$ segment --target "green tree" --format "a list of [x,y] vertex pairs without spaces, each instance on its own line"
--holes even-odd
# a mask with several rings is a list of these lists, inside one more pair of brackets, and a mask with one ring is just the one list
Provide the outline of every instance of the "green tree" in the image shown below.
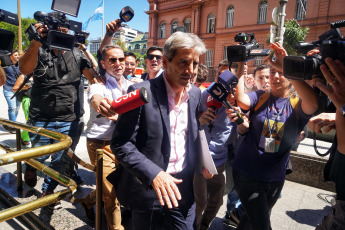
[[[22,40],[22,47],[23,51],[27,49],[30,43],[30,42],[26,36],[25,34],[25,30],[29,27],[30,24],[35,23],[36,23],[36,21],[35,19],[27,18],[22,18],[21,21]],[[0,28],[12,31],[15,35],[13,47],[13,49],[18,49],[18,28],[17,26],[2,22],[0,22]]]
[[136,55],[138,62],[138,67],[144,68],[145,66],[145,60],[146,54],[141,55],[140,53],[133,53]]
[[123,41],[119,38],[117,38],[114,43],[115,44],[121,46],[124,51],[127,51],[126,45],[124,41]]
[[[295,48],[296,42],[301,41],[305,41],[309,28],[307,27],[301,27],[295,19],[290,19],[285,22],[285,30],[284,37],[283,46],[286,50],[289,56],[290,55],[300,55],[296,50]],[[271,35],[268,35],[267,43],[269,43],[269,36]]]

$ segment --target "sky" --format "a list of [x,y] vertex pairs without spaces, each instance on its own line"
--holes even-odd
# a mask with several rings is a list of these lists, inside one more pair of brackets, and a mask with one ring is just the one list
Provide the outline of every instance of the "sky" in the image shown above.
[[[147,0],[127,0],[123,1],[117,0],[104,0],[104,34],[106,24],[111,21],[119,18],[119,13],[124,6],[129,6],[133,9],[135,14],[132,20],[127,23],[131,28],[144,32],[148,32],[148,26],[149,16],[144,12],[149,10],[149,5]],[[33,18],[34,13],[37,11],[51,12],[52,0],[20,0],[21,10],[21,17],[26,18],[28,17]],[[78,18],[71,16],[67,15],[68,18],[76,21],[84,23],[91,17],[93,13],[103,0],[81,0],[81,4],[79,9]],[[89,23],[87,30],[90,34],[89,39],[97,38],[102,36],[102,20],[96,20]],[[17,13],[17,0],[0,0],[0,9],[14,13]]]

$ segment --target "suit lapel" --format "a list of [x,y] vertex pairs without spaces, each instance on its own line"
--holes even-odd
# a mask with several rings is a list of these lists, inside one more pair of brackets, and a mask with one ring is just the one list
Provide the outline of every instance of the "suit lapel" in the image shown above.
[[169,107],[167,93],[166,88],[163,77],[163,73],[152,82],[154,87],[152,88],[154,89],[153,93],[156,99],[158,106],[160,110],[161,115],[165,125],[166,132],[168,133],[169,139],[169,145],[170,143],[170,124],[169,111]]

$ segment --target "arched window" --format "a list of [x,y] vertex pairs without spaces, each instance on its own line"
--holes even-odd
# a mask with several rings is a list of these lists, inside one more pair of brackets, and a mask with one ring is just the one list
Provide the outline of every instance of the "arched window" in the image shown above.
[[234,19],[234,6],[230,6],[227,8],[226,15],[226,28],[228,28],[233,27]]
[[186,18],[184,21],[184,26],[187,33],[190,33],[191,31],[191,19],[190,18]]
[[176,32],[176,28],[178,27],[178,21],[176,20],[172,22],[171,25],[171,34],[174,34],[172,33]]
[[159,38],[165,38],[166,36],[166,23],[164,22],[160,24],[159,31]]
[[296,4],[295,19],[300,20],[301,20],[305,19],[306,15],[307,5],[307,0],[297,0]]
[[136,44],[135,47],[135,49],[140,49],[140,44]]
[[264,24],[266,23],[267,9],[267,1],[262,1],[261,3],[260,1],[258,12],[258,24]]
[[206,33],[214,33],[215,31],[215,20],[216,18],[214,14],[212,13],[208,15],[207,20],[207,29]]

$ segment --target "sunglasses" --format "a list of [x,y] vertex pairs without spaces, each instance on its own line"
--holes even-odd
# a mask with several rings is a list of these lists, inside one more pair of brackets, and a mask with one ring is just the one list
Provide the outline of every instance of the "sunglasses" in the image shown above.
[[162,57],[161,55],[156,55],[148,54],[147,57],[149,60],[153,60],[155,57],[157,61],[159,61],[163,58]]
[[118,62],[116,61],[123,62],[125,61],[125,58],[124,57],[120,58],[116,58],[112,57],[108,59],[109,64],[113,65],[114,64]]

